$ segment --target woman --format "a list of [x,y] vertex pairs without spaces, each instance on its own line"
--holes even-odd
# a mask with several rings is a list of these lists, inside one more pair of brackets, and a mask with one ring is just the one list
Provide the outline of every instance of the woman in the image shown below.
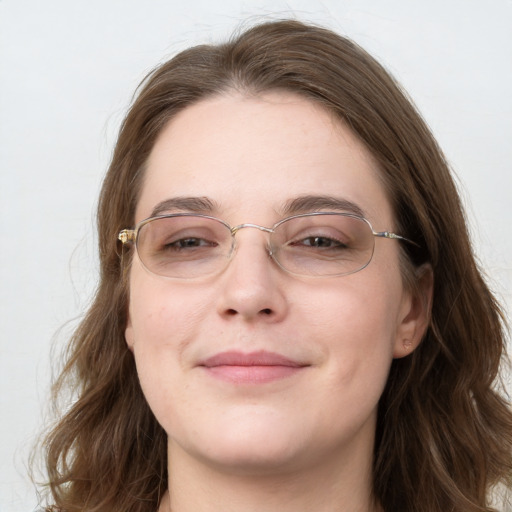
[[443,155],[423,121],[390,76],[371,57],[353,43],[326,30],[291,20],[258,25],[223,45],[192,47],[158,68],[145,81],[124,122],[100,198],[98,214],[101,278],[95,301],[73,337],[68,363],[56,386],[56,394],[72,382],[79,396],[46,440],[49,481],[55,511],[194,511],[490,511],[490,493],[499,482],[510,486],[512,467],[512,413],[495,386],[505,348],[504,317],[475,264],[459,199]]

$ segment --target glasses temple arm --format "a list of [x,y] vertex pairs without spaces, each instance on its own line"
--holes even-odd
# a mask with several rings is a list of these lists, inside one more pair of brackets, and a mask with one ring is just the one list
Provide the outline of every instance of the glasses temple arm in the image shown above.
[[373,232],[373,235],[377,237],[384,238],[401,240],[416,246],[416,247],[420,247],[420,245],[413,241],[407,238],[388,231],[384,231],[382,232]]

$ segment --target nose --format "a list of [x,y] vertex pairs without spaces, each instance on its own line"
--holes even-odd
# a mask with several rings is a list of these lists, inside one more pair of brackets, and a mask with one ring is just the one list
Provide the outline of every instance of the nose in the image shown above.
[[244,229],[237,233],[235,251],[228,267],[219,278],[220,291],[217,302],[218,313],[224,317],[238,317],[248,321],[255,321],[278,322],[286,315],[288,305],[284,291],[284,282],[286,278],[269,255],[267,244],[269,235],[259,230],[251,229]]

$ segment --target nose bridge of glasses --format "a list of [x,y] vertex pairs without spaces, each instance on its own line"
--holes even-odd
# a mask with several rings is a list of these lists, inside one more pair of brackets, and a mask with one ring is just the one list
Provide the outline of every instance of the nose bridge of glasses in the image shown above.
[[[231,236],[232,243],[230,256],[233,257],[233,255],[239,251],[238,243],[235,240],[235,236],[241,229],[248,228],[254,228],[260,232],[267,233],[271,235],[274,231],[273,229],[262,226],[256,224],[248,223],[244,223],[230,228],[231,233],[232,237]],[[245,249],[250,251],[249,254],[255,254],[254,249],[255,245],[258,246],[261,244],[261,239],[258,237],[255,238],[249,237],[252,238],[252,244],[251,241],[247,247],[245,241],[243,245],[247,248]],[[261,245],[261,247],[267,256],[273,257],[273,251],[269,241]]]
[[267,233],[272,233],[273,229],[258,225],[250,223],[245,223],[233,227],[230,229],[231,233],[233,236],[240,230],[246,228],[254,228]]

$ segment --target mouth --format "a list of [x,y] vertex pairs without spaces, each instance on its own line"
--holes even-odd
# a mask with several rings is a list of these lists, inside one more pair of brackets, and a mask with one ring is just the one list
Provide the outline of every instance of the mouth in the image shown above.
[[261,384],[283,379],[288,378],[299,373],[311,365],[306,364],[290,359],[282,355],[272,352],[262,351],[247,353],[235,351],[229,351],[216,354],[201,362],[198,366],[204,369],[206,373],[215,378],[237,384]]

